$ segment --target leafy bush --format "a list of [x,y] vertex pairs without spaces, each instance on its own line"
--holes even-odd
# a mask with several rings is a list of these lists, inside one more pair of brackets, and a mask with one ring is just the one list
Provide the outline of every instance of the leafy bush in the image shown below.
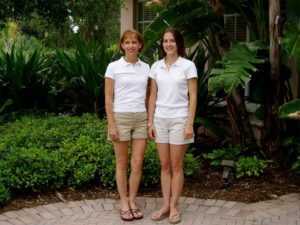
[[100,163],[103,158],[99,157],[101,153],[102,149],[101,150],[102,145],[93,141],[91,137],[85,136],[81,136],[73,142],[65,141],[62,146],[60,150],[60,155],[63,156],[66,163],[67,168],[66,172],[67,176],[67,184],[75,187],[90,181],[93,180]]
[[300,175],[300,138],[294,137],[295,136],[291,136],[284,139],[283,138],[281,149],[282,147],[283,152],[285,152],[292,163],[291,169],[293,170],[296,175]]
[[0,205],[2,205],[8,202],[10,199],[11,198],[10,193],[6,187],[5,189],[5,187],[1,182],[0,185]]
[[99,156],[101,159],[101,161],[99,167],[99,173],[98,171],[99,176],[99,180],[101,185],[105,187],[116,187],[115,172],[116,163],[113,148],[111,142],[109,146],[107,143],[106,147],[102,148],[102,149]]
[[235,160],[240,155],[241,151],[239,147],[231,144],[228,144],[230,145],[226,148],[222,149],[214,149],[211,153],[203,154],[203,157],[211,160],[211,165],[214,166],[218,166],[220,165],[222,160]]
[[16,151],[11,151],[5,160],[6,160],[6,166],[9,165],[9,168],[0,168],[2,170],[7,171],[3,179],[4,181],[4,185],[12,190],[14,189],[19,190],[28,190],[32,191],[37,192],[44,190],[48,188],[58,188],[62,186],[64,182],[65,168],[65,163],[61,159],[60,155],[55,152],[48,152],[44,149],[35,147],[28,148],[20,148]]
[[184,172],[186,176],[195,176],[200,174],[200,168],[199,157],[195,157],[192,153],[193,152],[188,152],[185,154],[184,163]]
[[295,161],[294,161],[292,165],[292,169],[295,173],[296,174],[300,176],[300,154]]
[[[101,185],[105,187],[115,187],[115,159],[112,142],[107,141],[107,121],[98,119],[95,115],[85,114],[80,117],[72,117],[67,115],[53,116],[55,115],[17,117],[14,122],[0,123],[0,182],[3,187],[0,187],[0,197],[3,202],[8,200],[8,194],[17,191],[27,191],[40,192],[46,189],[56,189],[63,186],[68,185],[77,187],[84,184],[94,184]],[[147,187],[157,185],[160,180],[160,168],[155,143],[149,140],[147,147],[144,164],[142,182],[141,184]],[[185,166],[185,174],[189,176],[197,174],[200,170],[198,159],[193,156],[191,152],[187,152],[184,160]]]
[[141,185],[146,187],[151,186],[153,186],[159,183],[160,181],[160,165],[157,153],[156,146],[155,142],[151,141],[148,141],[147,146],[145,153],[145,157],[144,161],[143,172],[142,178]]
[[240,157],[240,158],[236,164],[236,174],[237,178],[242,178],[240,177],[247,176],[249,177],[254,176],[259,177],[263,172],[263,170],[267,167],[267,163],[269,163],[272,161],[270,160],[263,160],[259,159],[255,156],[251,157]]

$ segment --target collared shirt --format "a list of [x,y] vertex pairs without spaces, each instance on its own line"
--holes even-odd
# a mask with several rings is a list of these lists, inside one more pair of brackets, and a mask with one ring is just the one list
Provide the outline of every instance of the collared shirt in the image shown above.
[[145,112],[146,110],[145,104],[147,87],[148,80],[148,76],[150,68],[148,64],[138,59],[138,62],[134,64],[125,61],[123,57],[118,60],[110,63],[107,68],[105,75],[105,77],[108,77],[114,80],[114,93],[113,112]]
[[160,60],[154,63],[151,68],[150,72],[149,77],[156,80],[158,90],[155,108],[155,117],[164,118],[171,118],[184,117],[188,116],[188,107],[189,103],[188,92],[188,79],[197,78],[197,70],[195,65],[193,62],[182,57],[179,57],[175,63],[171,65],[169,71],[165,63],[165,59]]

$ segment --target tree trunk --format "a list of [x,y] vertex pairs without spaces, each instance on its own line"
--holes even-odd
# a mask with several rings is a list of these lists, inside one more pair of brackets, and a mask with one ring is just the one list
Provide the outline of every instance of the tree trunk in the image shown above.
[[271,67],[270,74],[270,81],[269,96],[267,108],[266,129],[266,146],[269,152],[269,153],[278,150],[280,143],[280,136],[279,132],[280,130],[278,114],[279,103],[280,89],[280,48],[279,44],[280,22],[280,0],[269,0],[269,22],[270,44],[270,69]]
[[227,102],[227,109],[229,113],[231,121],[232,131],[234,142],[238,142],[244,149],[252,147],[256,145],[256,143],[254,135],[251,126],[249,118],[244,99],[244,96],[239,88],[235,88],[232,93],[231,96],[228,97]]

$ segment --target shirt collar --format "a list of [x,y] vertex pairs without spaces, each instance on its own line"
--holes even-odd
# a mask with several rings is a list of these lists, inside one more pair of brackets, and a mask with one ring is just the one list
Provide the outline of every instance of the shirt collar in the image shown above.
[[120,59],[121,65],[122,67],[126,67],[130,65],[141,65],[141,61],[138,57],[138,62],[137,60],[136,64],[131,64],[133,63],[128,62],[123,58],[125,57],[121,57]]
[[[171,65],[174,66],[180,66],[180,65],[182,61],[182,57],[180,55],[174,64]],[[161,66],[165,68],[167,68],[167,67],[165,63],[165,57],[162,61],[162,65]]]

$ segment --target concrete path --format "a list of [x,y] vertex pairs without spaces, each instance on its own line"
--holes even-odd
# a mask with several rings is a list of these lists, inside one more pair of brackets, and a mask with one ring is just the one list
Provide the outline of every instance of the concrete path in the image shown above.
[[[261,202],[249,204],[229,201],[210,199],[200,199],[181,197],[179,207],[182,214],[182,222],[179,224],[190,225],[300,225],[300,194],[290,194],[282,196],[275,200]],[[125,222],[120,219],[119,214],[119,206],[118,201],[110,199],[101,199],[78,201],[63,203],[57,203],[40,206],[33,208],[26,208],[16,211],[10,211],[0,214],[0,225],[99,225],[128,225],[132,224],[137,225],[160,225],[169,224],[168,219],[158,222],[152,222],[150,218],[152,213],[161,206],[162,198],[153,198],[139,197],[138,202],[144,213],[144,219],[131,222]]]

